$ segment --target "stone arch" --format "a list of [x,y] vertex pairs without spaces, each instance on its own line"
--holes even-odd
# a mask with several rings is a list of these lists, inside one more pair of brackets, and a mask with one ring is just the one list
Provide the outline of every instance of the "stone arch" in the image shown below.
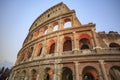
[[64,28],[68,28],[72,26],[72,22],[70,18],[66,18],[65,20],[64,18]]
[[73,80],[73,74],[72,70],[68,67],[63,67],[62,70],[62,80]]
[[34,33],[34,37],[37,38],[39,35],[39,30],[36,30]]
[[32,69],[31,72],[31,80],[37,80],[37,71],[34,69]]
[[109,47],[112,48],[120,48],[120,45],[114,42],[113,42],[109,44]]
[[37,51],[35,55],[36,56],[40,56],[42,53],[43,46],[41,42],[39,45],[38,43]]
[[20,78],[20,72],[18,70],[15,75],[14,80],[19,80]]
[[54,40],[50,40],[48,44],[48,54],[56,53],[55,52],[55,41]]
[[28,57],[28,49],[27,47],[24,51],[24,62]]
[[57,31],[59,27],[58,24],[58,22],[54,22],[53,25],[53,31]]
[[34,49],[34,47],[30,47],[30,49],[28,51],[28,59],[31,57]]
[[64,38],[63,47],[63,52],[66,51],[72,51],[72,41],[70,37],[66,37]]
[[79,45],[80,49],[90,49],[90,41],[88,39],[84,38],[83,37],[80,41],[79,39]]
[[33,36],[33,34],[30,34],[28,39],[29,41],[32,40]]
[[119,80],[120,78],[120,66],[112,66],[109,71],[110,76],[111,80]]
[[50,67],[46,67],[45,70],[44,80],[52,80],[53,78],[53,71]]
[[83,68],[82,75],[82,80],[98,80],[98,75],[99,75],[97,70],[93,67],[91,66],[87,66]]
[[47,34],[48,30],[48,27],[46,25],[44,28],[44,34]]
[[92,48],[91,37],[87,34],[82,34],[81,36],[80,34],[79,41],[79,48],[82,49],[88,49]]
[[24,59],[24,52],[22,52],[19,56],[19,60],[17,61],[22,62]]
[[26,70],[23,70],[21,73],[21,74],[20,78],[21,76],[21,80],[25,80],[26,76]]

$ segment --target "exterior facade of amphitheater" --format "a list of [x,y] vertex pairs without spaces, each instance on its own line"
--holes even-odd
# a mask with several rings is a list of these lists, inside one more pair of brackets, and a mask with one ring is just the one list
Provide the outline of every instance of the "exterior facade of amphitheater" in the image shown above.
[[34,21],[29,30],[29,32],[25,40],[21,49],[18,53],[17,59],[15,64],[12,69],[9,78],[9,80],[119,80],[120,78],[120,34],[116,32],[111,31],[107,34],[104,32],[99,32],[97,33],[95,28],[95,24],[91,23],[85,24],[81,24],[76,16],[75,12],[74,10],[70,10],[64,3],[59,3],[46,11],[42,14]]

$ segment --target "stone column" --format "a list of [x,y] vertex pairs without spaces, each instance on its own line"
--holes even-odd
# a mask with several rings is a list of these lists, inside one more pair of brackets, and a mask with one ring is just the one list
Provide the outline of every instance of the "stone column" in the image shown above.
[[26,69],[28,70],[27,75],[28,76],[27,80],[32,80],[32,76],[31,69]]
[[55,63],[54,66],[54,71],[53,80],[57,80],[57,74],[56,76],[57,72],[57,63]]
[[9,80],[15,80],[16,72],[14,72],[13,75],[11,75]]
[[77,41],[76,38],[76,32],[73,32],[73,41],[74,39],[73,44],[74,45],[73,48],[74,51],[79,50],[78,47]]
[[63,40],[64,36],[62,35],[63,36],[59,36],[59,56],[62,55],[63,49]]
[[51,24],[48,25],[48,29],[47,33],[51,33],[53,30],[52,26],[51,25]]
[[47,43],[46,39],[44,39],[42,52],[41,56],[44,57],[46,55],[47,51]]
[[39,80],[39,74],[37,74],[36,80]]
[[60,37],[58,32],[57,37],[57,39],[55,49],[56,49],[55,54],[56,52],[55,56],[58,56],[60,49],[59,51],[60,46],[59,48],[60,44]]
[[61,64],[57,64],[57,79],[55,80],[62,80],[62,73],[63,69],[62,71],[63,65]]
[[36,50],[38,47],[36,43],[33,47],[33,50],[31,56],[32,60],[35,56]]
[[74,61],[75,66],[75,70],[76,74],[75,72],[76,77],[75,75],[76,79],[74,80],[79,80],[79,71],[78,67],[79,69],[79,65],[78,61]]
[[106,71],[104,64],[105,64],[104,61],[105,60],[99,60],[100,65],[103,76],[104,80],[108,80],[107,74]]
[[[94,43],[93,47],[99,47],[97,46],[97,42],[96,35],[95,28],[92,28],[92,32],[93,40]],[[94,26],[96,25],[92,24],[90,24]]]
[[28,78],[29,77],[25,76],[24,80],[28,80]]
[[59,30],[63,29],[64,27],[64,23],[62,19],[60,19],[58,24],[59,26]]

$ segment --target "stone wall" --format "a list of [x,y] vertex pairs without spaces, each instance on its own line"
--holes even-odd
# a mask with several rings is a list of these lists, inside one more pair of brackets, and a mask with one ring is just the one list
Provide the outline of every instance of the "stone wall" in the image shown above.
[[9,80],[119,80],[120,70],[120,35],[116,32],[110,32],[107,34],[103,32],[96,33],[95,28],[96,25],[92,23],[85,24],[81,24],[77,18],[74,10],[70,10],[64,3],[59,3],[46,11],[42,14],[34,21],[29,30],[29,32],[25,40],[21,49],[18,53],[17,59],[15,64],[12,69],[10,75]]

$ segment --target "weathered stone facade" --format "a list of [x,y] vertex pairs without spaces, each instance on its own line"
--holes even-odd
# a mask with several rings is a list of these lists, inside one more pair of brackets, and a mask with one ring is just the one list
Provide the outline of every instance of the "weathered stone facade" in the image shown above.
[[107,34],[103,32],[96,33],[95,28],[95,24],[91,23],[85,24],[86,25],[81,24],[77,18],[74,10],[70,10],[64,3],[60,3],[52,7],[39,16],[30,27],[29,32],[23,44],[23,48],[19,51],[16,62],[12,70],[10,75],[9,80],[119,80],[120,78],[120,35],[116,32],[110,32]]

